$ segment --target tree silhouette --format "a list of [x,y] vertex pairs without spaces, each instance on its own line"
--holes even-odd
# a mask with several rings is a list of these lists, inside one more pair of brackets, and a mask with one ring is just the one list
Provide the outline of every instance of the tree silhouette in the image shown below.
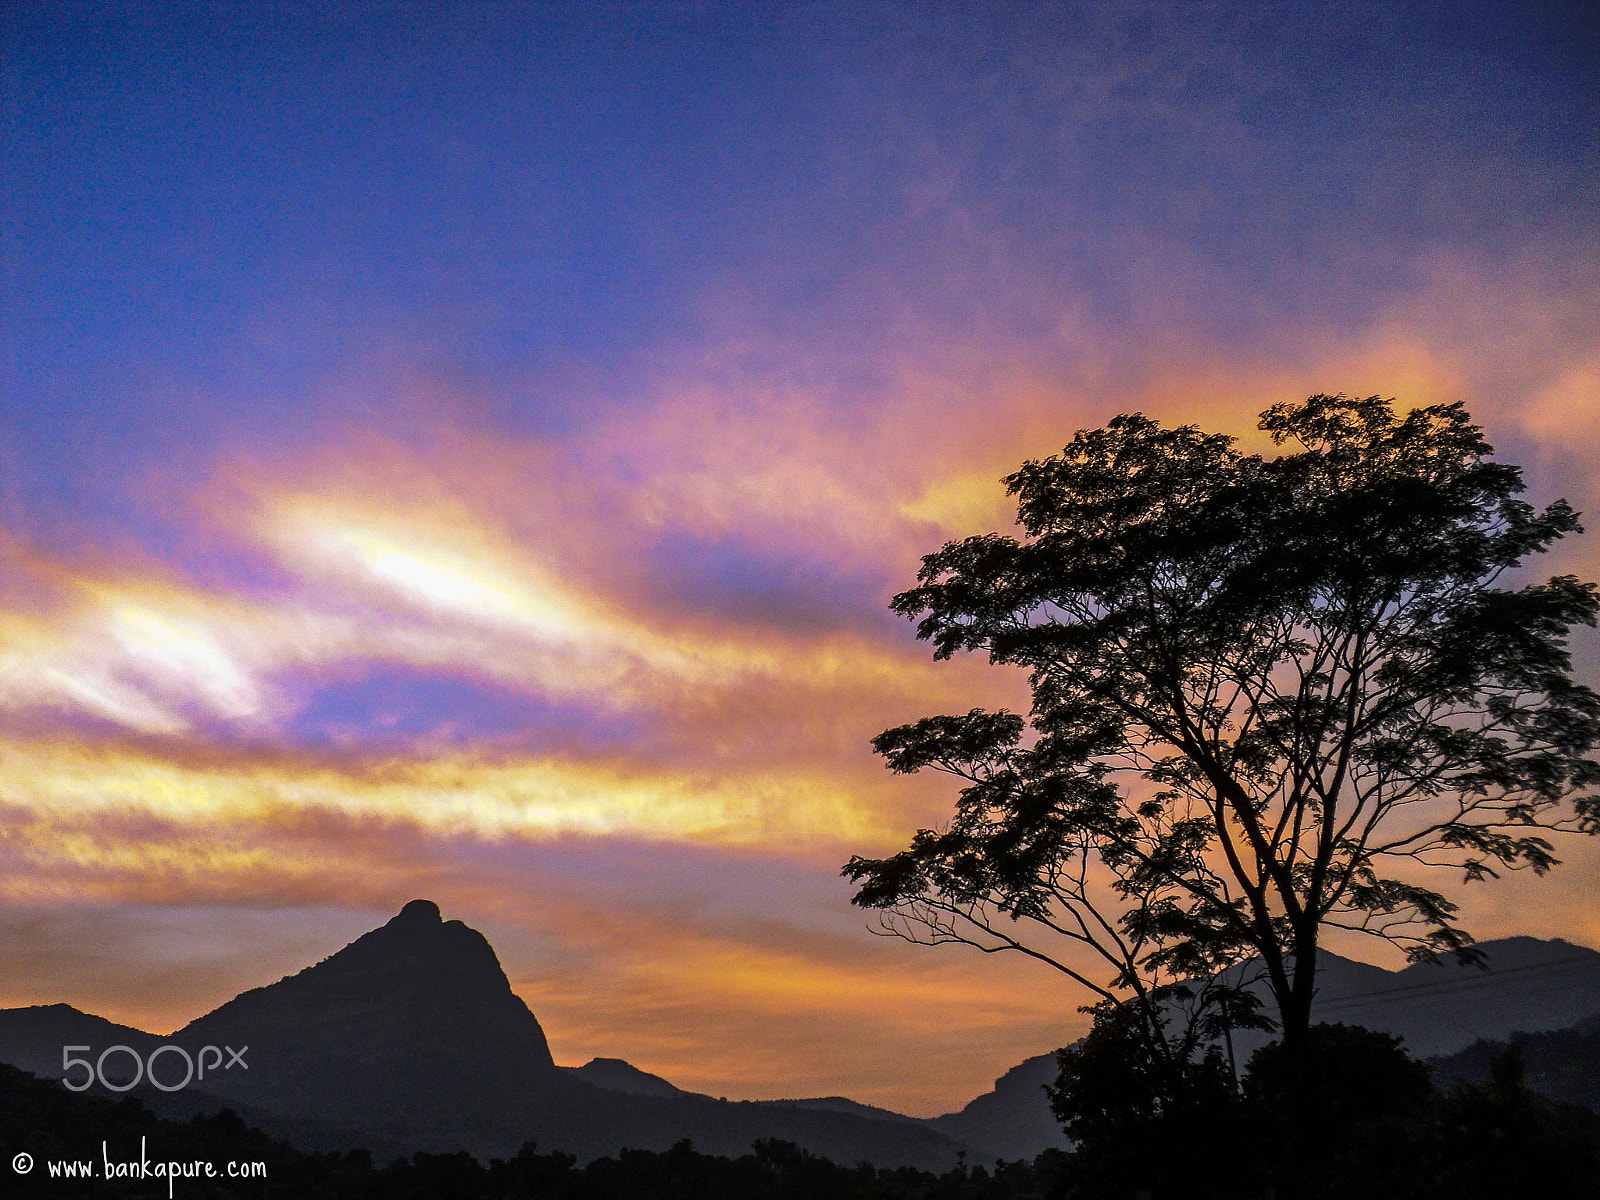
[[907,849],[886,859],[852,858],[843,870],[884,931],[919,941],[1024,953],[1060,969],[1107,1002],[1131,1000],[1154,1053],[1184,1059],[1202,1035],[1255,1019],[1240,964],[1250,962],[1266,979],[1291,1060],[1310,1029],[1319,940],[1328,928],[1355,930],[1402,945],[1412,959],[1475,953],[1442,884],[1555,865],[1551,831],[1595,829],[1600,698],[1571,678],[1566,639],[1572,625],[1596,623],[1597,589],[1568,575],[1521,585],[1510,578],[1521,563],[1580,526],[1563,500],[1538,511],[1523,501],[1520,470],[1500,462],[1459,403],[1396,413],[1390,401],[1320,395],[1261,414],[1279,456],[1243,455],[1228,437],[1124,415],[1006,478],[1024,538],[990,534],[950,543],[924,558],[918,585],[892,600],[942,658],[970,650],[1028,669],[1034,703],[1029,719],[1005,711],[931,717],[882,733],[873,743],[894,772],[945,771],[965,783],[948,828],[918,831]]
[[1236,1077],[1217,1049],[1171,1057],[1156,1054],[1140,1027],[1137,1006],[1104,1003],[1096,1008],[1094,1024],[1086,1038],[1056,1053],[1061,1077],[1047,1090],[1053,1112],[1075,1144],[1070,1175],[1075,1185],[1071,1194],[1114,1200],[1119,1197],[1183,1195],[1194,1200],[1240,1196],[1238,1171],[1202,1173],[1195,1166],[1214,1156],[1216,1147],[1239,1143],[1240,1103]]

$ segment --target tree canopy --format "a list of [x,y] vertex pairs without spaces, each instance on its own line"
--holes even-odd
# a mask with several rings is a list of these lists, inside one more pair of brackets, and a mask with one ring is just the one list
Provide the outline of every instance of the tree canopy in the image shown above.
[[1265,975],[1287,1046],[1309,1029],[1319,938],[1330,928],[1358,931],[1402,945],[1412,958],[1474,953],[1446,887],[1523,868],[1542,873],[1556,864],[1552,832],[1596,829],[1600,696],[1573,679],[1566,637],[1600,610],[1595,585],[1564,574],[1538,583],[1518,579],[1520,565],[1581,526],[1564,500],[1538,510],[1523,500],[1520,470],[1500,462],[1460,403],[1397,412],[1392,401],[1319,395],[1269,408],[1259,420],[1281,454],[1245,455],[1230,437],[1129,414],[1077,435],[1061,454],[1027,463],[1005,480],[1024,537],[993,533],[950,543],[924,558],[917,585],[892,600],[941,659],[966,650],[1027,669],[1034,701],[1028,717],[1000,710],[930,717],[882,733],[873,744],[894,772],[945,771],[964,783],[951,821],[887,859],[852,858],[843,870],[884,930],[920,941],[1023,952],[1063,970],[1108,1003],[1133,999],[1157,1044],[1170,1046],[1163,1016],[1178,995],[1190,998],[1180,1054],[1209,1029],[1251,1020],[1252,999],[1226,970],[1250,961]]

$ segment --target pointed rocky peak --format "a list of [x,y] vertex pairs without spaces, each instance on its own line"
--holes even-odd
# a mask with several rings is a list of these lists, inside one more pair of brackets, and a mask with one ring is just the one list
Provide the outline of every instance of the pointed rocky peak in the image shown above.
[[406,904],[394,917],[323,961],[291,978],[296,979],[366,981],[373,985],[389,986],[418,977],[453,980],[458,990],[478,992],[482,996],[509,996],[511,987],[491,946],[482,934],[458,920],[444,921],[437,902],[418,898]]
[[415,927],[420,928],[437,926],[443,923],[440,909],[437,903],[431,900],[418,898],[409,902],[387,923],[386,927]]
[[460,1003],[521,1007],[493,949],[482,934],[458,920],[444,921],[437,902],[418,898],[406,904],[394,917],[325,959],[266,988],[257,988],[235,1000],[277,998],[314,994],[361,992],[389,998],[421,992]]
[[252,1046],[249,1074],[217,1079],[218,1093],[261,1105],[333,1116],[362,1104],[401,1109],[450,1097],[459,1100],[483,1090],[559,1079],[542,1028],[512,986],[484,935],[458,920],[444,921],[436,902],[420,898],[405,905],[394,917],[315,965],[271,985],[245,992],[174,1035],[184,1043]]

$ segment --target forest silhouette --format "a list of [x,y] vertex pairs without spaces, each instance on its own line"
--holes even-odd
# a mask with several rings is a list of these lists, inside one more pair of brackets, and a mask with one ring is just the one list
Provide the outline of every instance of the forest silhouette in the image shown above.
[[368,1152],[307,1153],[273,1140],[226,1111],[182,1123],[157,1119],[136,1100],[77,1094],[0,1063],[0,1121],[9,1146],[27,1145],[36,1162],[32,1179],[7,1181],[13,1194],[46,1197],[103,1197],[145,1194],[125,1181],[47,1179],[44,1163],[99,1155],[102,1141],[114,1156],[136,1153],[143,1137],[151,1160],[261,1161],[268,1167],[266,1180],[182,1182],[178,1193],[192,1197],[375,1200],[1056,1200],[1222,1200],[1409,1198],[1420,1200],[1500,1200],[1512,1196],[1556,1197],[1600,1194],[1600,1116],[1581,1106],[1542,1098],[1525,1088],[1514,1048],[1498,1056],[1487,1079],[1435,1089],[1425,1068],[1384,1035],[1342,1026],[1317,1026],[1310,1041],[1322,1102],[1315,1127],[1295,1130],[1285,1122],[1279,1047],[1258,1051],[1239,1085],[1212,1063],[1197,1070],[1183,1096],[1142,1093],[1113,1038],[1091,1036],[1067,1057],[1070,1076],[1099,1082],[1092,1101],[1062,1108],[1082,1140],[1070,1151],[1047,1151],[1034,1160],[934,1172],[838,1164],[782,1141],[764,1140],[739,1157],[702,1154],[685,1141],[665,1151],[626,1150],[579,1166],[574,1156],[529,1145],[513,1156],[484,1163],[467,1153],[417,1154],[380,1166]]

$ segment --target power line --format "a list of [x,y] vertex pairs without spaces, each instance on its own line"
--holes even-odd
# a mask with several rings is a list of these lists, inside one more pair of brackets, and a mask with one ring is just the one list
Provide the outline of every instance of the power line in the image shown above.
[[1432,981],[1408,986],[1333,997],[1317,1007],[1324,1012],[1334,1009],[1363,1006],[1363,1002],[1385,1003],[1447,995],[1463,991],[1490,989],[1513,976],[1540,978],[1586,969],[1600,975],[1600,959],[1570,958],[1504,970],[1480,977]]

